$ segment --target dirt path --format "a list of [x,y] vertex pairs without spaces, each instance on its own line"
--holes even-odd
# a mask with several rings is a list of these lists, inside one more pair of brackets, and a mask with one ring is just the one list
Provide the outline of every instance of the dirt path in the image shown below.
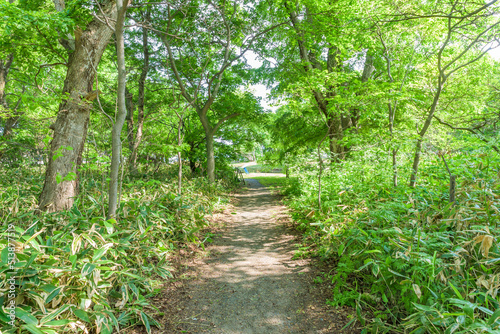
[[[196,265],[197,278],[184,284],[181,289],[175,289],[176,296],[164,296],[178,301],[174,310],[176,314],[170,317],[165,333],[220,333],[235,334],[258,333],[266,334],[279,333],[340,333],[339,329],[348,321],[342,311],[326,310],[324,294],[311,282],[315,274],[306,260],[292,260],[294,245],[294,238],[283,224],[278,223],[274,217],[283,210],[276,198],[256,180],[247,180],[249,189],[237,196],[239,203],[235,209],[234,224],[217,238],[210,250],[212,256]],[[178,298],[180,293],[184,298]]]

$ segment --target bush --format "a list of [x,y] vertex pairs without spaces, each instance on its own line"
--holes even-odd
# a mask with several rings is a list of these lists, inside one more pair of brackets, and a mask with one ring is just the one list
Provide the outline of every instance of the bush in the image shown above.
[[[175,194],[176,185],[165,183],[161,175],[157,179],[131,181],[125,185],[119,211],[120,220],[102,218],[105,198],[99,191],[101,184],[100,176],[91,172],[82,181],[84,187],[73,208],[69,211],[36,216],[31,212],[36,202],[34,196],[40,191],[41,177],[20,177],[29,175],[29,171],[23,170],[4,171],[0,178],[4,183],[1,188],[6,190],[0,197],[1,211],[4,215],[6,224],[0,240],[0,271],[3,275],[0,285],[0,320],[3,333],[17,333],[19,329],[33,333],[45,333],[68,332],[79,328],[85,332],[110,333],[126,326],[141,323],[149,333],[151,326],[158,325],[154,318],[156,310],[147,299],[158,292],[162,280],[172,277],[168,258],[185,242],[201,243],[198,239],[199,231],[208,224],[204,216],[228,202],[223,193],[226,189],[222,185],[210,186],[202,179],[184,180],[183,196]],[[8,246],[9,236],[16,244],[15,255],[17,259],[13,271],[10,267],[12,253]],[[11,291],[15,293],[15,319],[10,318],[9,300]],[[15,291],[10,290],[11,283],[15,281]]]
[[[305,231],[305,241],[316,246],[315,255],[335,259],[338,264],[330,273],[329,278],[333,284],[333,295],[329,303],[334,306],[349,305],[358,308],[358,321],[377,332],[445,333],[494,333],[500,330],[499,292],[500,284],[500,250],[498,246],[500,195],[500,185],[497,174],[500,159],[476,152],[472,155],[455,155],[449,162],[450,166],[459,176],[457,198],[458,204],[454,205],[448,202],[448,174],[438,157],[433,161],[429,159],[421,165],[419,186],[413,189],[401,184],[397,188],[391,187],[391,166],[384,163],[368,163],[358,156],[327,172],[323,180],[322,211],[317,209],[317,173],[311,165],[299,166],[296,171],[300,176],[284,193],[289,196],[287,203],[293,210],[293,217],[298,227]],[[400,178],[409,176],[404,174]]]

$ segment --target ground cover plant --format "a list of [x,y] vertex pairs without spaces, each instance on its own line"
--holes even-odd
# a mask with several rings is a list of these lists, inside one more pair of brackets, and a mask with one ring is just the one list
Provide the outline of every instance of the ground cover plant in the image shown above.
[[[226,193],[232,185],[219,183],[210,186],[201,178],[186,180],[182,195],[177,195],[176,184],[167,181],[172,174],[171,170],[165,170],[145,178],[129,179],[122,191],[122,199],[119,207],[120,219],[106,219],[103,211],[100,174],[90,170],[82,180],[83,188],[72,210],[48,214],[35,214],[32,209],[36,204],[36,195],[40,190],[42,178],[32,167],[1,171],[2,192],[0,203],[5,226],[12,226],[11,230],[2,231],[0,272],[4,275],[1,291],[8,291],[12,276],[15,281],[16,293],[15,319],[11,318],[9,307],[0,310],[0,321],[3,333],[16,333],[20,330],[37,333],[71,332],[77,330],[86,332],[111,333],[138,324],[145,326],[146,331],[150,332],[151,326],[159,326],[155,319],[158,310],[147,300],[158,292],[163,280],[172,278],[169,258],[187,243],[201,244],[206,240],[200,231],[207,225],[206,215],[222,208],[228,201]],[[10,269],[8,233],[16,240],[16,257],[15,270]],[[1,303],[6,305],[7,293],[1,297]]]
[[[329,303],[334,307],[345,305],[356,307],[359,316],[351,323],[378,333],[496,333],[500,328],[499,270],[500,252],[498,243],[499,225],[500,185],[498,178],[500,158],[495,154],[486,154],[484,150],[460,152],[447,157],[447,164],[458,176],[456,202],[449,203],[449,176],[441,156],[431,154],[421,168],[422,178],[416,188],[400,185],[395,189],[390,183],[391,166],[386,163],[365,165],[362,158],[333,167],[324,177],[321,211],[317,206],[317,172],[306,165],[295,168],[299,180],[282,192],[289,195],[286,202],[293,210],[296,227],[304,232],[306,247],[301,248],[297,256],[312,255],[336,260],[336,266],[321,279],[330,280],[334,286]],[[359,170],[363,170],[363,182],[359,182]],[[370,162],[370,152],[364,152],[365,158]]]

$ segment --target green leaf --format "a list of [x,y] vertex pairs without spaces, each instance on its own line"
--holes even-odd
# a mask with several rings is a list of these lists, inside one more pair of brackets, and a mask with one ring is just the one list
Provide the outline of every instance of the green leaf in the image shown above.
[[17,317],[27,324],[30,325],[38,325],[38,320],[32,315],[24,310],[20,308],[16,307],[15,309],[16,317]]
[[72,313],[80,319],[86,322],[90,322],[90,320],[87,312],[83,310],[79,309],[74,309]]
[[458,297],[459,298],[462,300],[464,299],[456,287],[450,282],[449,283],[450,285],[453,290]]
[[63,320],[58,320],[52,321],[45,323],[44,322],[44,326],[54,326],[52,327],[62,326],[66,325],[72,322],[71,320],[65,319],[61,319]]
[[455,323],[453,324],[449,327],[446,329],[445,334],[451,334],[455,332],[460,327],[458,323]]
[[69,259],[72,264],[72,269],[73,271],[76,266],[76,261],[78,256],[76,255],[71,255],[70,254]]
[[500,318],[500,309],[497,309],[491,316],[488,321],[488,325],[490,325],[494,324],[497,319]]
[[49,294],[56,289],[58,288],[52,284],[47,284],[45,285],[44,285],[40,287],[41,289]]
[[93,272],[93,271],[96,267],[96,265],[94,264],[89,263],[85,263],[85,265],[83,267],[81,272],[83,277],[87,276],[88,275]]
[[141,311],[140,314],[142,323],[143,323],[146,328],[148,334],[151,334],[151,330],[149,321],[146,314],[145,313]]
[[41,330],[34,325],[32,324],[27,324],[29,325],[25,325],[21,326],[22,329],[26,329],[27,330],[33,334],[45,334]]
[[414,303],[413,303],[416,308],[422,311],[429,312],[434,312],[438,311],[436,309],[425,305]]
[[108,222],[104,222],[104,225],[108,234],[112,234],[114,232],[114,228],[112,224]]
[[345,247],[344,243],[340,244],[340,245],[338,249],[338,254],[339,258],[341,256],[343,252]]
[[0,257],[1,255],[1,259],[2,263],[7,264],[8,262],[8,257],[9,251],[7,245],[2,251]]
[[58,295],[62,289],[62,287],[58,287],[60,288],[55,289],[49,294],[45,300],[45,304],[46,304],[53,300],[52,299]]
[[109,243],[98,249],[94,252],[94,255],[92,259],[93,261],[94,262],[100,259],[107,251],[107,250],[113,246],[113,243]]
[[70,308],[70,305],[65,305],[52,312],[51,313],[40,320],[40,324],[43,324],[50,321],[55,318],[60,314],[64,312]]

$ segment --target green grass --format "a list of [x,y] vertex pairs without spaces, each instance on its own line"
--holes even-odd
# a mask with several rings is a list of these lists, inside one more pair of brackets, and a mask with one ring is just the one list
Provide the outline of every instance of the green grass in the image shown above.
[[275,176],[268,176],[250,177],[248,178],[254,179],[258,181],[264,186],[277,189],[278,190],[285,186],[289,183],[291,179],[289,178],[287,179],[284,174],[279,174]]
[[[249,173],[268,173],[272,171],[274,169],[279,169],[283,170],[284,167],[283,166],[275,165],[271,165],[255,164],[257,165],[252,165],[244,167],[248,170]],[[236,167],[238,168],[244,173],[243,167]]]

